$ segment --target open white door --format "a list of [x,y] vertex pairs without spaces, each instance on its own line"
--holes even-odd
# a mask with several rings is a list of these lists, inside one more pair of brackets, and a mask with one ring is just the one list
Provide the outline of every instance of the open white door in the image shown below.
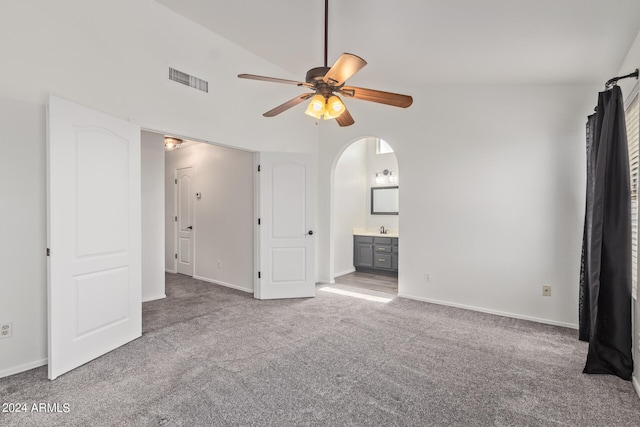
[[315,225],[315,208],[314,204],[316,175],[315,162],[312,155],[287,153],[260,153],[259,192],[259,213],[260,217],[259,236],[260,241],[259,262],[260,276],[255,287],[254,296],[260,299],[311,297],[315,296],[314,268],[315,264],[315,239],[313,233]]
[[141,205],[140,127],[57,97],[51,96],[49,102],[47,158],[48,174],[48,246],[50,253],[48,260],[48,374],[52,379],[141,336]]

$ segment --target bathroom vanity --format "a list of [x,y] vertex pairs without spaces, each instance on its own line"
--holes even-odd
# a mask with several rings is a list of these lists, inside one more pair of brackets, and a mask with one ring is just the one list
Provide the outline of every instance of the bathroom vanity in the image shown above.
[[398,236],[388,236],[384,234],[362,233],[364,234],[354,234],[354,265],[357,271],[383,272],[397,274],[398,268]]

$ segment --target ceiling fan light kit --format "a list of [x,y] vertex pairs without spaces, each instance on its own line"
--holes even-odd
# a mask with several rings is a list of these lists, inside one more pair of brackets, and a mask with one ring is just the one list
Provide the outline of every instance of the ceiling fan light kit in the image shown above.
[[338,96],[332,95],[328,99],[320,94],[316,94],[312,98],[304,114],[306,114],[317,119],[323,118],[326,120],[334,119],[338,117],[344,112],[346,108]]
[[377,90],[354,87],[344,87],[346,80],[355,74],[367,64],[365,60],[356,55],[344,52],[331,67],[327,67],[328,0],[325,0],[325,11],[324,66],[310,69],[306,75],[305,82],[300,82],[289,80],[249,74],[238,74],[239,78],[267,81],[278,83],[292,84],[312,90],[313,92],[298,96],[264,113],[264,117],[273,117],[311,98],[311,100],[304,113],[318,120],[322,118],[326,120],[335,118],[340,127],[351,126],[355,122],[338,94],[362,100],[404,108],[409,107],[413,101],[411,96]]

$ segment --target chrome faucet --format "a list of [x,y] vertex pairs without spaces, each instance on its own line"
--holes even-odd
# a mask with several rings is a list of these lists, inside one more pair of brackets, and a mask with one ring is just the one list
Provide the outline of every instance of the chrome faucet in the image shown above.
[[382,226],[379,228],[380,234],[386,234],[387,232],[384,227],[385,226]]

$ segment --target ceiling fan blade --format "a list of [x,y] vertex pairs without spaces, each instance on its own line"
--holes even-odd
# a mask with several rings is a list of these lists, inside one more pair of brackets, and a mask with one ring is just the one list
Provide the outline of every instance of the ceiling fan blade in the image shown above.
[[271,82],[288,84],[313,88],[313,85],[308,83],[290,80],[270,77],[263,76],[250,74],[239,74],[237,77],[247,79],[258,80]]
[[263,116],[268,117],[272,117],[277,115],[295,106],[309,98],[313,96],[316,93],[306,93],[308,94],[301,95],[294,98],[276,107],[271,110],[264,113]]
[[324,82],[334,86],[339,86],[365,66],[368,63],[363,59],[355,55],[347,53],[343,53],[328,71],[323,78]]
[[344,127],[349,126],[355,123],[354,119],[353,119],[345,105],[345,110],[341,115],[336,118],[336,120],[339,125],[339,126]]
[[342,95],[368,101],[385,104],[398,107],[406,108],[412,105],[413,100],[412,96],[370,89],[346,86],[338,90]]

